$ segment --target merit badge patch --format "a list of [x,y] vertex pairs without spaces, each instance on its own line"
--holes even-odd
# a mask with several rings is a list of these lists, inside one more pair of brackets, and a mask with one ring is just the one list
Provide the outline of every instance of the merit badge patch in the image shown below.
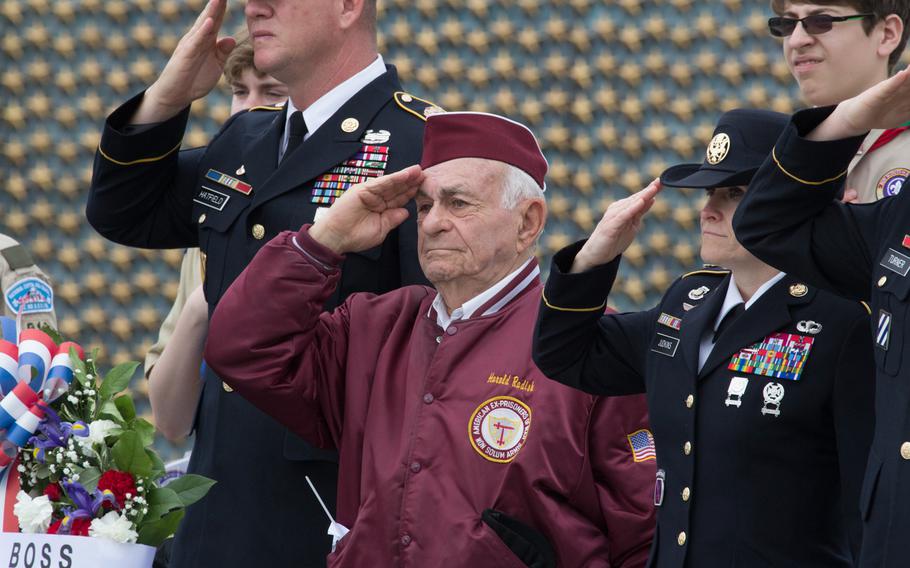
[[906,276],[910,270],[910,257],[900,253],[893,249],[889,248],[880,262],[880,265],[902,276]]
[[878,183],[876,189],[876,194],[878,199],[895,196],[899,194],[910,173],[910,169],[906,168],[895,168],[885,173]]
[[531,409],[518,399],[506,396],[500,396],[489,399],[478,406],[471,416],[468,427],[469,439],[474,449],[487,460],[499,463],[507,463],[513,460],[526,442],[531,424]]
[[13,314],[27,314],[49,312],[53,311],[53,291],[50,285],[38,278],[30,277],[18,281],[8,289],[5,295],[5,299],[7,306]]
[[656,456],[654,440],[652,433],[647,429],[642,429],[627,435],[628,442],[631,448],[634,462],[642,462],[652,460],[656,460]]
[[677,317],[662,312],[659,317],[658,322],[659,323],[666,326],[678,331],[681,327],[681,319]]
[[195,202],[220,211],[224,208],[231,197],[227,195],[205,186],[202,186],[201,190],[193,200]]
[[748,385],[748,379],[745,377],[734,376],[731,380],[728,389],[727,397],[725,401],[725,406],[733,406],[740,407],[742,403],[742,397],[746,392]]
[[357,154],[317,178],[312,190],[311,203],[329,206],[351,186],[383,175],[387,166],[389,154],[389,146],[364,144]]
[[765,338],[760,342],[742,350],[731,358],[728,368],[730,370],[795,381],[799,380],[815,338],[795,334],[781,333],[776,333]]
[[875,338],[877,346],[887,351],[889,347],[891,322],[892,322],[892,315],[884,310],[880,310],[876,334],[876,338]]
[[251,185],[229,175],[210,168],[204,176],[208,179],[222,185],[239,192],[245,195],[249,195],[253,189]]

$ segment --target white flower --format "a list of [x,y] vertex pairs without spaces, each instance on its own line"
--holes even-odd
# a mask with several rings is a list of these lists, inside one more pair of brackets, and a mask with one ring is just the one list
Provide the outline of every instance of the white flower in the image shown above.
[[53,507],[48,497],[43,495],[33,499],[26,493],[20,490],[17,496],[17,501],[14,507],[14,512],[18,519],[22,531],[26,533],[45,533],[50,525],[53,512]]
[[92,422],[88,425],[89,433],[88,437],[75,437],[78,443],[82,446],[84,450],[89,449],[96,444],[103,445],[105,437],[120,429],[120,428],[114,421],[101,419]]
[[139,534],[135,530],[134,532],[132,523],[115,511],[110,511],[101,518],[92,520],[88,532],[90,537],[100,537],[107,538],[122,543],[135,543]]

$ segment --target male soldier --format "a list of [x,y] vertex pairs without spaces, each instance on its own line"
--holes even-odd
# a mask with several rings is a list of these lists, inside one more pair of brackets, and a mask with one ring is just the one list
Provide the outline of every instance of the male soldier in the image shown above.
[[836,106],[797,112],[774,148],[772,156],[762,167],[734,219],[735,234],[747,249],[767,263],[805,278],[807,282],[871,304],[876,374],[875,431],[862,491],[861,510],[865,520],[861,566],[906,567],[910,549],[910,469],[910,360],[903,356],[910,348],[910,277],[910,197],[905,193],[873,204],[855,205],[836,203],[836,195],[842,190],[847,166],[869,129],[890,127],[910,120],[910,70],[905,69],[886,81]]
[[[178,152],[191,102],[207,94],[216,83],[234,39],[216,37],[224,16],[226,0],[210,0],[159,76],[148,89],[113,112],[106,122],[97,156],[87,209],[88,219],[101,234],[124,245],[161,248],[200,246],[206,257],[204,290],[211,307],[269,237],[312,221],[352,184],[419,161],[424,118],[438,109],[401,92],[395,69],[386,66],[376,50],[375,0],[352,0],[340,4],[329,0],[249,0],[244,9],[254,49],[256,67],[288,85],[289,105],[237,113],[206,148]],[[319,503],[300,485],[307,474],[333,508],[338,455],[306,445],[234,393],[208,370],[195,424],[195,442],[189,470],[219,480],[207,497],[189,509],[177,535],[172,565],[178,568],[205,566],[323,566],[330,545]],[[423,279],[416,260],[416,234],[412,221],[372,248],[347,258],[341,283],[329,307],[355,290],[381,292]],[[247,307],[256,314],[266,295]]]
[[[783,38],[782,43],[785,60],[799,86],[804,99],[813,106],[831,105],[855,96],[891,75],[904,50],[910,30],[907,25],[910,15],[910,2],[903,0],[771,0],[771,8],[778,15],[769,19],[769,29],[772,36]],[[866,203],[897,194],[910,173],[910,124],[887,130],[875,129],[868,134],[850,164],[846,188],[846,200]]]
[[53,289],[47,276],[33,261],[27,249],[14,239],[4,234],[0,234],[0,286],[3,296],[3,308],[2,315],[15,319],[21,316],[21,328],[35,328],[41,325],[47,325],[56,329],[56,318],[54,310],[54,298]]
[[673,283],[656,308],[645,312],[601,315],[617,272],[621,252],[631,243],[660,186],[656,182],[638,194],[611,205],[589,239],[556,254],[541,306],[534,344],[534,360],[547,376],[590,393],[611,396],[647,391],[658,461],[655,503],[658,507],[658,529],[649,565],[659,568],[752,566],[851,567],[858,553],[861,537],[859,492],[873,426],[872,358],[867,308],[816,289],[755,259],[735,240],[730,221],[750,181],[786,124],[785,114],[740,109],[722,116],[703,163],[674,166],[662,174],[660,184],[669,187],[704,187],[709,197],[701,213],[701,259],[718,266],[688,274]]
[[[205,360],[244,396],[314,443],[340,451],[338,522],[352,530],[329,558],[330,566],[383,568],[400,566],[497,568],[505,566],[566,567],[643,566],[651,540],[653,515],[650,498],[653,455],[643,398],[599,399],[546,380],[531,360],[529,340],[541,288],[534,250],[546,217],[543,187],[547,164],[532,133],[522,125],[499,116],[480,113],[448,113],[428,119],[422,165],[367,183],[346,194],[316,223],[272,239],[226,293],[212,317]],[[404,205],[416,193],[420,266],[437,289],[414,285],[382,295],[355,294],[330,315],[320,309],[337,285],[344,255],[373,247],[409,215]],[[258,314],[246,309],[258,301]]]

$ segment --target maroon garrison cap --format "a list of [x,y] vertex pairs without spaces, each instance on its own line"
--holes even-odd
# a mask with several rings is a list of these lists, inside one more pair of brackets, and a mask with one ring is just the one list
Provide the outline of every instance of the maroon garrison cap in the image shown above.
[[530,175],[541,189],[545,189],[545,178],[548,168],[548,164],[533,133],[524,125],[499,115],[475,112],[447,112],[428,116],[423,141],[423,153],[420,166],[425,169],[444,162],[460,158],[482,158],[503,162],[516,167]]

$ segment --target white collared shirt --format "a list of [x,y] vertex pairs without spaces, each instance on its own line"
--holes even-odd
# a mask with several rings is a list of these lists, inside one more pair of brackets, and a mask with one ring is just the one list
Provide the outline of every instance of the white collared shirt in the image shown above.
[[[307,127],[307,133],[303,139],[306,140],[346,103],[352,97],[374,80],[386,72],[386,68],[382,56],[378,55],[372,63],[356,74],[335,87],[302,111],[303,117]],[[293,112],[299,110],[289,98],[287,102],[287,108],[285,128],[279,147],[279,163],[283,156],[288,144],[290,118]]]
[[[444,331],[455,321],[468,319],[482,306],[504,289],[518,274],[524,270],[534,258],[530,258],[517,269],[483,292],[467,301],[460,307],[455,309],[451,314],[448,313],[441,295],[437,293],[432,305],[437,315],[437,324]],[[487,315],[494,313],[516,296],[531,282],[539,276],[539,268],[533,272],[509,294],[481,315]]]
[[[701,339],[699,353],[699,370],[703,367],[715,344],[713,340],[714,333],[720,325],[724,317],[737,305],[744,302],[736,284],[734,275],[731,273],[730,280],[724,301],[718,313],[713,326],[705,331]],[[759,287],[749,300],[744,305],[744,309],[748,310],[762,295],[779,281],[787,275],[783,272],[779,272],[774,276]]]

